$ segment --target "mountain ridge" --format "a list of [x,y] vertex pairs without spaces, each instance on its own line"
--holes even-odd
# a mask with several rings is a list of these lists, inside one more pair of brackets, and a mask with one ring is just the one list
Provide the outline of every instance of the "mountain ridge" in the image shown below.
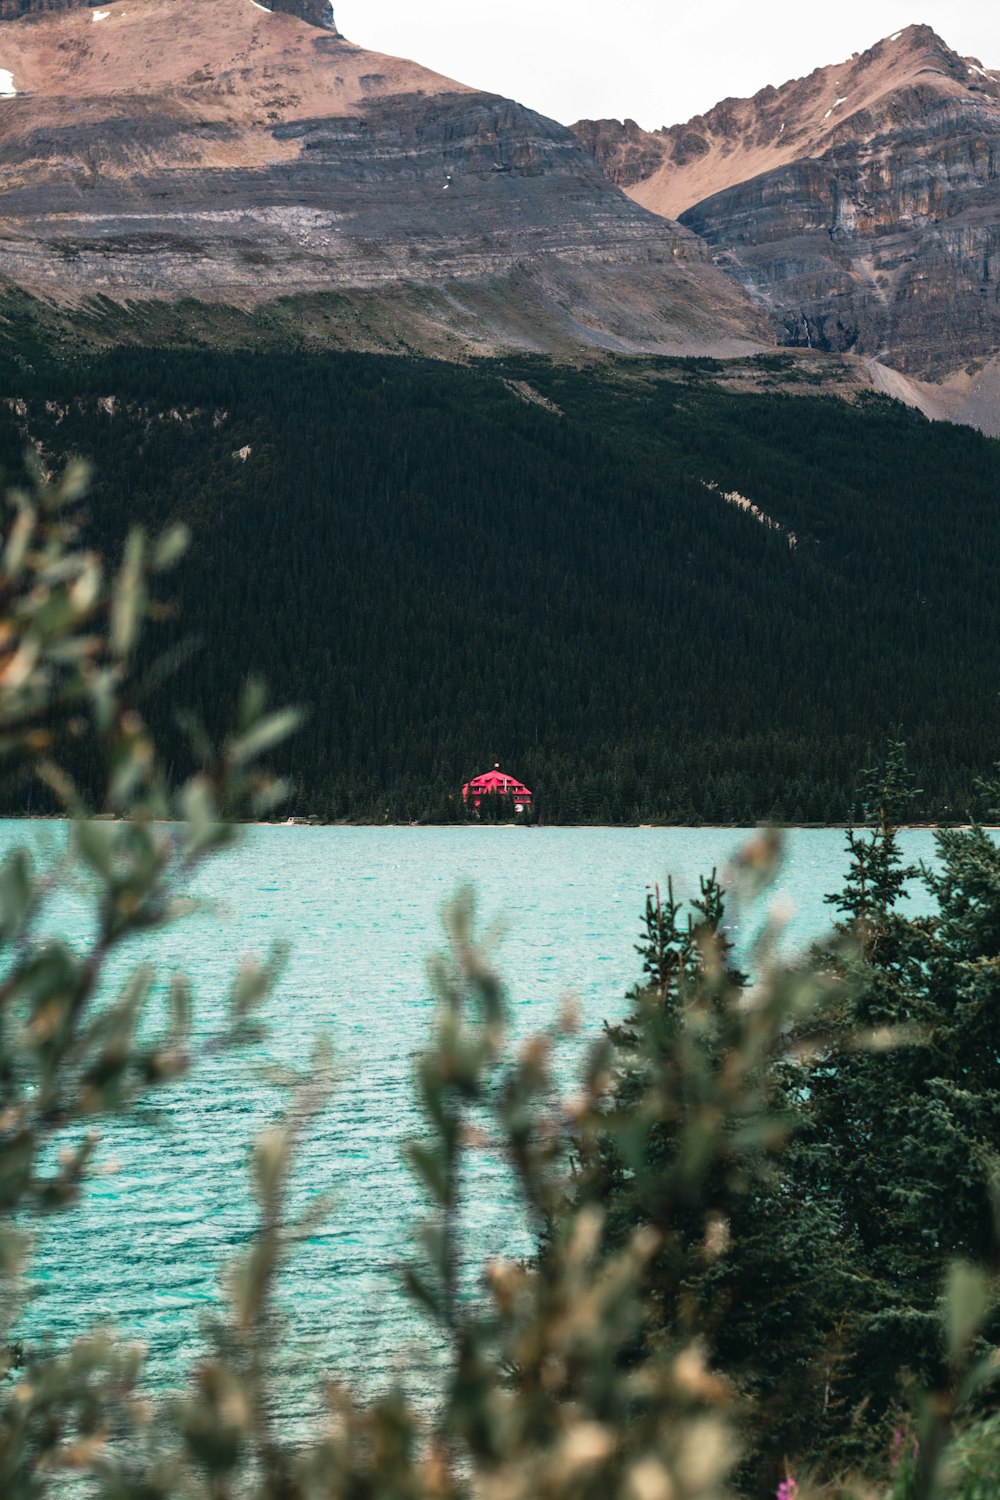
[[[74,10],[101,9],[113,0],[0,0],[0,21],[49,16]],[[294,15],[310,24],[339,34],[335,23],[333,0],[253,0],[262,9]]]
[[622,122],[578,122],[572,131],[517,104],[401,59],[363,50],[340,35],[329,0],[200,0],[178,28],[179,0],[0,0],[0,291],[85,309],[191,304],[191,328],[220,326],[196,308],[275,309],[274,324],[309,342],[462,357],[519,349],[568,358],[613,353],[746,357],[778,344],[857,360],[849,387],[873,386],[925,411],[1000,432],[1000,75],[956,54],[927,26],[908,27],[849,59],[654,133]]
[[645,133],[633,122],[577,122],[573,129],[606,171],[635,201],[656,212],[675,215],[709,245],[714,260],[770,312],[778,343],[856,353],[916,379],[937,381],[985,370],[1000,351],[1000,176],[1000,74],[954,52],[931,28],[920,25],[905,28],[849,59],[741,100],[726,100],[687,123]]
[[[877,106],[901,88],[936,78],[948,92],[960,97],[978,91],[1000,101],[1000,73],[990,73],[978,59],[959,57],[930,26],[912,24],[842,63],[820,67],[778,86],[766,85],[751,96],[724,98],[711,109],[684,122],[646,132],[632,120],[577,121],[570,127],[594,151],[611,180],[634,191],[635,200],[665,216],[678,217],[697,203],[733,185],[792,162],[802,155],[816,157],[854,142],[859,132],[856,115],[877,112],[862,124],[866,135],[879,122]],[[790,130],[787,115],[799,114]]]
[[10,97],[0,100],[0,186],[6,198],[0,238],[0,282],[64,302],[102,295],[120,301],[191,296],[245,306],[302,294],[346,295],[405,287],[413,300],[434,289],[436,310],[472,351],[501,346],[741,354],[770,344],[766,324],[744,293],[713,266],[702,242],[689,231],[645,211],[612,186],[570,131],[514,102],[469,87],[405,60],[363,50],[312,19],[312,0],[285,0],[269,9],[250,0],[201,0],[178,31],[177,0],[107,0],[106,6],[33,14],[3,26],[1,62],[11,80]]

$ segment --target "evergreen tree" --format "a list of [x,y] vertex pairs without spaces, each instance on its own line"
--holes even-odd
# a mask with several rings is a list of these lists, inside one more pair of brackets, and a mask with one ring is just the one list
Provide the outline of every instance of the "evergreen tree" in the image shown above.
[[[315,710],[282,768],[297,783],[292,813],[351,819],[426,818],[502,745],[504,761],[546,803],[545,821],[841,821],[866,747],[899,723],[922,770],[914,817],[951,818],[968,805],[1000,731],[994,655],[981,621],[999,611],[1000,444],[879,402],[860,410],[826,398],[731,395],[671,361],[639,361],[625,381],[613,367],[576,371],[525,358],[457,366],[419,359],[278,350],[134,347],[62,354],[0,321],[0,465],[16,477],[28,445],[47,455],[91,454],[98,472],[87,538],[99,551],[134,522],[156,532],[179,507],[198,544],[182,586],[171,676],[150,675],[144,707],[178,783],[193,765],[173,707],[184,701],[220,733],[255,671]],[[744,492],[798,538],[794,548],[723,497]],[[527,380],[565,413],[560,418],[511,394],[509,380]],[[951,494],[948,528],[940,527],[940,494]]]
[[[620,1246],[639,1225],[655,1225],[662,1243],[646,1271],[643,1333],[631,1352],[680,1347],[695,1327],[706,1340],[713,1365],[739,1391],[744,1404],[744,1493],[772,1496],[791,1456],[829,1478],[857,1466],[875,1473],[888,1462],[893,1431],[919,1391],[934,1392],[939,1437],[959,1401],[960,1369],[942,1337],[942,1297],[962,1266],[995,1266],[1000,1134],[1000,848],[981,827],[937,835],[939,869],[919,871],[904,861],[898,831],[913,789],[902,744],[891,741],[883,763],[861,777],[862,826],[848,830],[849,867],[843,891],[830,898],[842,917],[834,937],[811,954],[798,982],[822,978],[831,994],[820,1030],[791,1023],[778,1048],[759,1059],[756,1086],[787,1140],[784,1152],[732,1168],[724,1147],[689,1197],[677,1166],[709,1124],[713,1084],[732,1056],[731,1027],[752,1002],[728,955],[723,893],[713,875],[686,917],[671,890],[648,897],[641,954],[643,974],[623,1023],[607,1029],[617,1061],[600,1130],[581,1140],[574,1203],[601,1202],[608,1248]],[[898,907],[919,873],[935,901],[931,917],[907,920]],[[1000,1335],[1000,1317],[984,1301],[978,1337],[983,1350]],[[929,1486],[937,1451],[930,1443],[921,1482]]]
[[746,1015],[746,977],[732,966],[723,890],[713,871],[685,914],[669,882],[665,901],[658,890],[647,896],[641,944],[642,978],[628,997],[630,1009],[623,1023],[606,1028],[617,1060],[601,1132],[580,1143],[574,1207],[595,1201],[603,1205],[608,1252],[619,1249],[644,1224],[657,1228],[661,1247],[646,1269],[642,1334],[630,1357],[681,1347],[695,1334],[707,1341],[706,1352],[742,1400],[744,1457],[741,1473],[743,1493],[771,1497],[783,1475],[787,1454],[811,1452],[829,1388],[835,1327],[828,1247],[833,1229],[829,1207],[822,1199],[799,1194],[770,1148],[784,1144],[789,1122],[778,1052],[758,1056],[752,1068],[758,1127],[771,1110],[772,1125],[749,1154],[740,1126],[730,1125],[733,1152],[717,1142],[711,1171],[689,1178],[699,1147],[711,1152],[716,1089],[741,1051],[738,1037]]
[[896,908],[916,870],[902,862],[897,828],[910,788],[901,745],[893,744],[878,774],[865,778],[869,831],[847,836],[852,865],[844,891],[833,900],[843,915],[839,945],[827,954],[846,980],[826,1045],[800,1073],[805,1131],[793,1162],[799,1192],[828,1203],[835,1227],[832,1251],[852,1289],[840,1326],[840,1352],[827,1441],[845,1459],[870,1429],[882,1449],[893,1410],[903,1399],[908,1376],[926,1390],[948,1391],[952,1382],[941,1344],[940,1304],[947,1268],[957,1259],[989,1265],[995,1257],[994,1195],[1000,1103],[1000,851],[981,828],[938,833],[939,873],[921,872],[937,908],[927,919],[906,920]]

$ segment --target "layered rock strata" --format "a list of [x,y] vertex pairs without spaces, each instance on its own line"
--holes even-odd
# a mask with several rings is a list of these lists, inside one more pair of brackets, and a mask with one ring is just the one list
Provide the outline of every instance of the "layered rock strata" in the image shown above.
[[642,206],[677,217],[710,245],[714,260],[772,313],[780,343],[863,354],[918,377],[938,379],[967,365],[981,366],[1000,350],[1000,74],[953,52],[928,27],[915,25],[845,62],[745,100],[726,100],[706,115],[662,131],[644,132],[632,122],[583,122],[573,128],[611,178]]
[[11,78],[10,97],[0,99],[0,281],[63,300],[101,294],[118,300],[188,296],[247,305],[294,294],[435,288],[435,313],[453,299],[456,324],[470,343],[549,347],[556,341],[614,348],[729,353],[759,347],[769,336],[747,297],[713,266],[701,239],[637,205],[612,185],[570,131],[508,100],[476,91],[407,62],[360,50],[336,34],[330,7],[303,0],[275,0],[271,10],[246,0],[108,0],[101,9],[31,16],[0,28],[0,76]]

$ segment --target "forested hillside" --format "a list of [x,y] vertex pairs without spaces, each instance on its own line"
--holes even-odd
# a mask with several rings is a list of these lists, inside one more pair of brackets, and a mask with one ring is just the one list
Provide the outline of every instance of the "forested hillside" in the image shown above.
[[[147,705],[160,727],[183,705],[221,724],[246,673],[260,671],[279,700],[311,704],[311,717],[289,752],[296,814],[335,818],[453,817],[462,780],[496,761],[534,787],[541,820],[839,821],[849,814],[855,770],[890,731],[906,739],[923,788],[916,815],[963,819],[979,776],[1000,756],[1000,573],[1000,446],[967,429],[932,423],[878,397],[857,408],[824,396],[726,394],[712,385],[710,363],[651,361],[578,371],[528,359],[461,367],[402,358],[351,355],[126,349],[65,358],[7,341],[0,378],[0,464],[14,478],[30,441],[51,465],[72,452],[92,458],[96,473],[92,528],[104,543],[135,521],[188,520],[196,541],[179,583],[184,616],[162,636],[203,642]],[[186,757],[181,733],[169,730],[177,770]],[[727,493],[753,502],[771,524]]]

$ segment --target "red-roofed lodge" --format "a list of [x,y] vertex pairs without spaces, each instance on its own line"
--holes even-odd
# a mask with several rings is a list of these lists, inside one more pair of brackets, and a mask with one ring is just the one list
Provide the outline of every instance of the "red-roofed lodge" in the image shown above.
[[499,765],[495,765],[492,770],[474,778],[463,786],[462,793],[463,803],[470,804],[477,810],[485,796],[497,796],[513,798],[515,812],[522,813],[531,806],[533,794],[523,783],[501,771]]

